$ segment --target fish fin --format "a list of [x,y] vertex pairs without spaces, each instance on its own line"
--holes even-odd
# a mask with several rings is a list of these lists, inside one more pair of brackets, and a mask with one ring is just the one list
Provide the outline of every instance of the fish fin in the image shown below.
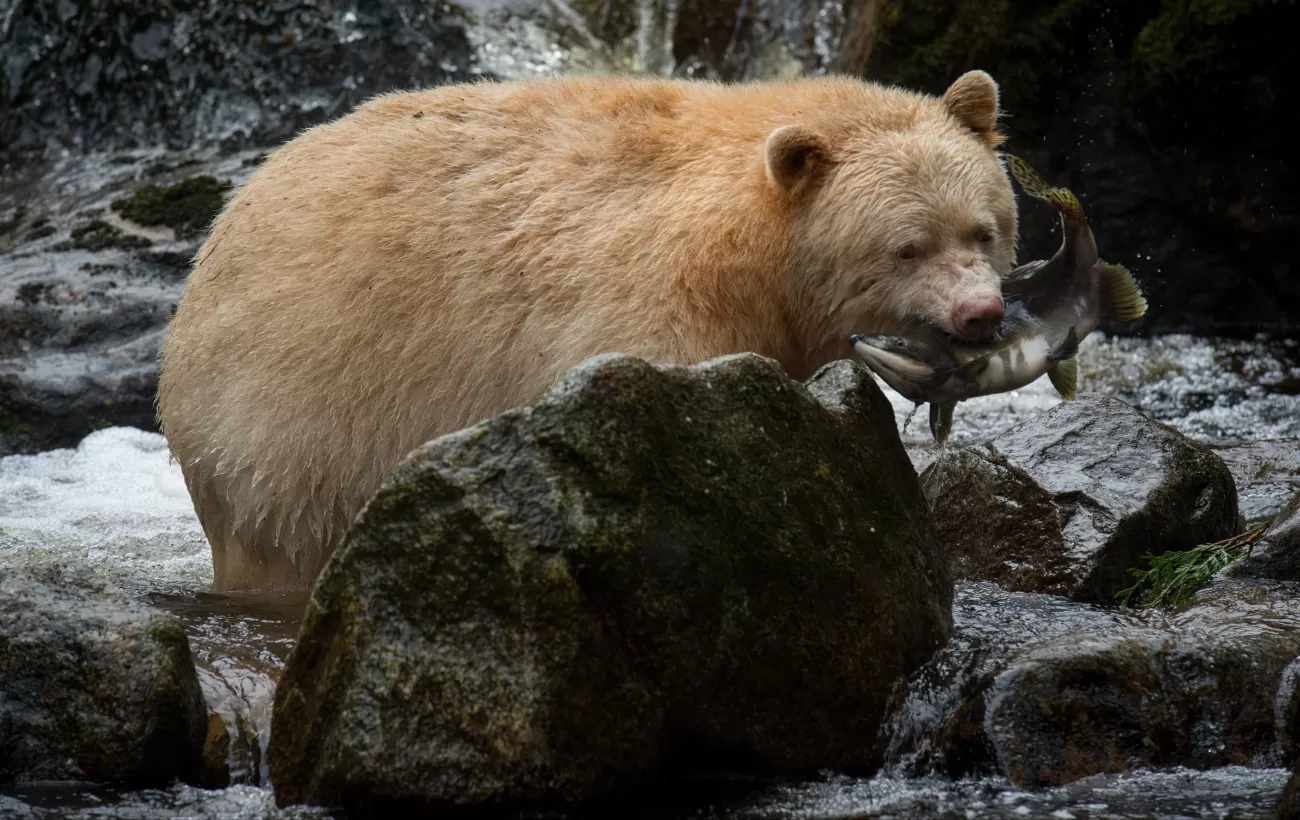
[[935,441],[941,445],[945,443],[951,430],[956,401],[930,403],[930,428]]
[[1115,322],[1127,322],[1141,317],[1146,313],[1147,303],[1136,280],[1128,269],[1119,264],[1099,261],[1098,265],[1101,274],[1105,313],[1106,317]]
[[1053,386],[1065,401],[1073,401],[1076,397],[1078,371],[1077,358],[1073,357],[1056,362],[1047,369],[1048,376]]
[[1082,206],[1073,192],[1066,188],[1050,186],[1036,171],[1023,160],[1011,154],[1004,154],[1010,171],[1027,195],[1045,202],[1072,220],[1086,221]]

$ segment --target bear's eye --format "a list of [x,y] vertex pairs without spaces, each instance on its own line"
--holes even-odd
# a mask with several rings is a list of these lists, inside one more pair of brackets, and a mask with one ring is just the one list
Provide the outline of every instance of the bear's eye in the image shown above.
[[915,246],[907,245],[898,251],[897,255],[899,259],[906,260],[910,260],[915,258],[917,254]]
[[993,233],[987,229],[981,228],[976,230],[975,235],[975,240],[982,244],[991,244],[994,240]]

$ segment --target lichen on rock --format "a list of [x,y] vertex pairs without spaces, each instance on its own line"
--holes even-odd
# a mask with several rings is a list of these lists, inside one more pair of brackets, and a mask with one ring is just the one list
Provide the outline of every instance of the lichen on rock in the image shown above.
[[952,595],[917,482],[893,425],[891,408],[863,368],[846,361],[829,365],[802,386],[769,361],[748,353],[689,367],[656,367],[628,356],[599,356],[579,366],[537,403],[433,441],[411,455],[376,493],[317,582],[300,637],[277,692],[269,757],[280,804],[309,802],[373,808],[387,801],[456,805],[599,799],[653,781],[668,760],[704,750],[724,761],[782,770],[871,769],[874,739],[893,685],[947,641]]

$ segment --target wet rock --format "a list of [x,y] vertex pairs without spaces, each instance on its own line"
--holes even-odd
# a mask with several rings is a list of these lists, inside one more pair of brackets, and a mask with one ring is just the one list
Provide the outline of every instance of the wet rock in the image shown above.
[[1143,556],[1220,540],[1237,533],[1236,491],[1231,474],[1215,453],[1117,400],[1084,393],[1074,402],[1065,402],[980,446],[953,451],[927,468],[921,478],[954,578],[993,581],[1007,589],[1051,593],[1083,600],[1110,601],[1116,592],[1131,585],[1130,568],[1146,565]]
[[279,144],[304,127],[341,115],[376,93],[470,78],[471,53],[457,8],[411,0],[356,6],[300,0],[273,3],[177,2],[166,0],[144,4],[119,0],[72,4],[61,0],[31,0],[0,5],[0,52],[8,55],[0,88],[0,164],[17,168],[37,157],[58,155],[60,149],[101,150],[164,146],[175,150],[218,145],[234,148]]
[[1172,766],[1204,769],[1227,765],[1275,766],[1293,761],[1297,753],[1293,730],[1295,660],[1300,651],[1300,586],[1223,580],[1202,591],[1186,609],[1167,618],[1158,615],[1147,618],[1104,612],[1044,596],[991,593],[959,584],[954,609],[954,635],[951,644],[914,676],[899,709],[882,735],[891,762],[911,774],[937,773],[952,776],[999,773],[1022,787],[1061,785],[1099,773]]
[[28,570],[0,569],[0,782],[86,780],[141,786],[164,786],[177,778],[196,779],[201,764],[206,712],[184,630],[176,619],[152,612],[96,580],[85,570],[55,564]]
[[1300,581],[1300,492],[1294,496],[1289,504],[1270,521],[1262,537],[1253,547],[1250,554],[1225,568],[1225,574],[1232,576],[1264,578],[1293,581]]
[[66,158],[33,177],[0,189],[0,216],[11,214],[8,229],[0,228],[0,454],[72,446],[92,430],[120,424],[155,430],[156,358],[165,330],[208,221],[231,185],[246,178],[253,168],[244,164],[255,152],[226,156],[210,150],[174,153],[154,151]]
[[878,739],[883,756],[892,771],[907,776],[938,775],[953,779],[1001,773],[996,750],[983,730],[989,695],[995,680],[1017,654],[1029,646],[1075,634],[1106,631],[1137,624],[1134,617],[1052,595],[1006,591],[989,582],[959,582],[955,584],[952,635],[947,645],[909,680]]
[[1233,475],[1237,487],[1240,514],[1250,523],[1265,522],[1281,511],[1300,489],[1300,441],[1292,439],[1273,439],[1232,446],[1217,448],[1216,452],[1226,463]]
[[305,802],[376,809],[393,800],[445,805],[590,800],[643,784],[684,760],[779,770],[871,767],[870,750],[895,680],[923,664],[949,636],[951,592],[917,481],[893,427],[892,410],[864,368],[843,360],[820,370],[804,387],[763,358],[745,353],[687,368],[659,367],[622,355],[599,356],[577,367],[538,403],[430,442],[407,459],[372,499],[317,582],[300,637],[277,690],[270,751],[271,775],[281,804]]

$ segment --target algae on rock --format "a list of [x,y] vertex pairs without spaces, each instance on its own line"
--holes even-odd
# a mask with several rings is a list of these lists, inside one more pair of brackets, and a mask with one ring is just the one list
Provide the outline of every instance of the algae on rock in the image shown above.
[[895,431],[891,407],[863,368],[843,360],[822,369],[805,386],[789,379],[771,361],[746,353],[688,367],[657,367],[621,354],[596,357],[574,369],[538,403],[432,441],[411,455],[376,493],[317,582],[300,637],[276,694],[269,763],[279,802],[377,807],[391,801],[447,805],[586,800],[613,796],[654,779],[669,759],[701,750],[774,770],[871,769],[874,739],[893,685],[946,642],[951,620],[951,590],[916,477]]

